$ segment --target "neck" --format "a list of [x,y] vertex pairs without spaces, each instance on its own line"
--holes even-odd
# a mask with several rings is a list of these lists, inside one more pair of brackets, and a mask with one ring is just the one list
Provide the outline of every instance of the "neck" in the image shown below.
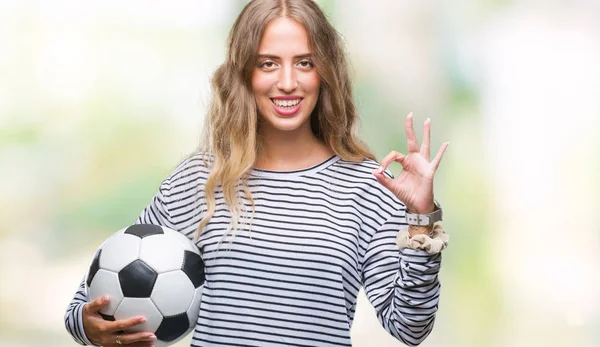
[[310,127],[292,131],[269,131],[263,128],[260,138],[262,150],[257,159],[255,166],[259,168],[271,170],[292,170],[301,169],[315,164],[334,154],[312,133]]

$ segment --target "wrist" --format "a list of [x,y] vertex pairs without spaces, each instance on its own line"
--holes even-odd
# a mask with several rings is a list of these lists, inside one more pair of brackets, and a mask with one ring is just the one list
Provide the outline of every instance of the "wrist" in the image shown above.
[[418,214],[427,214],[435,211],[437,208],[433,199],[427,204],[422,205],[424,206],[408,206],[407,204],[407,209],[409,213]]
[[408,231],[411,237],[417,235],[424,235],[431,236],[432,231],[434,226],[433,225],[429,226],[421,226],[409,225],[408,227]]
[[443,213],[441,208],[434,199],[434,207],[425,209],[418,209],[418,211],[425,211],[429,210],[430,212],[413,212],[409,206],[405,211],[406,219],[407,224],[415,226],[420,226],[431,227],[434,223],[442,220],[442,215]]

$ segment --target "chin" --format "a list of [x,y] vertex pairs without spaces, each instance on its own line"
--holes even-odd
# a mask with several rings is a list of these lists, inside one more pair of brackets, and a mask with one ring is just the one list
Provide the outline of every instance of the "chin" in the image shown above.
[[308,119],[301,119],[300,117],[284,118],[277,116],[268,118],[267,120],[271,128],[275,130],[282,131],[294,131],[299,129],[306,125],[304,124],[310,121]]

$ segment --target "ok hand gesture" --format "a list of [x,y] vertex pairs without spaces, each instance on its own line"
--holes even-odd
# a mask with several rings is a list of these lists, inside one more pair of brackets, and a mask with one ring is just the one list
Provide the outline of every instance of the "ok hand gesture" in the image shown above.
[[[445,142],[440,148],[434,159],[430,162],[430,121],[428,118],[424,124],[424,129],[423,142],[420,148],[413,128],[413,115],[411,113],[406,116],[405,125],[408,153],[406,155],[396,151],[392,151],[382,160],[379,169],[372,171],[377,180],[394,194],[399,200],[403,202],[411,213],[416,213],[423,214],[435,211],[433,189],[433,185],[434,175],[441,161],[443,155],[449,143]],[[394,179],[389,178],[383,174],[384,171],[392,161],[400,163],[403,168],[402,172]]]

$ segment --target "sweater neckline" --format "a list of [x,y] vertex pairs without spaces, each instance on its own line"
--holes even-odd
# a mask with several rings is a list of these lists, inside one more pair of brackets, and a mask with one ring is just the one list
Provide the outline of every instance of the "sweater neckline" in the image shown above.
[[340,158],[339,156],[334,154],[334,155],[322,162],[310,167],[301,169],[293,170],[289,170],[279,171],[269,170],[254,168],[251,169],[250,174],[252,176],[262,177],[281,178],[285,178],[309,175],[320,171],[337,162]]

